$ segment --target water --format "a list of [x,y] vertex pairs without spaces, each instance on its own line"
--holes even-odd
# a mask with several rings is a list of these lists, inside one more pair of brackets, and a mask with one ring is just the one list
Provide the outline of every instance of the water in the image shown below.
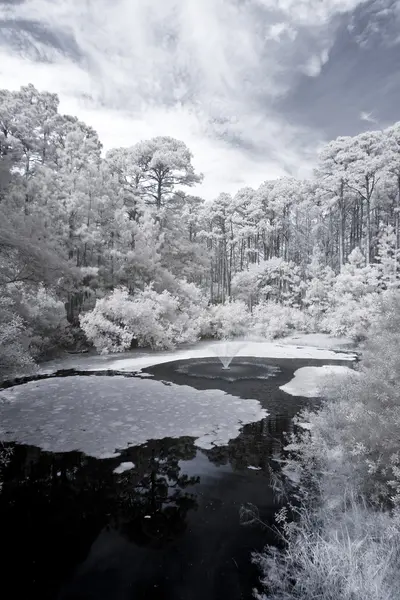
[[[2,567],[2,587],[12,590],[12,598],[38,597],[42,600],[143,600],[147,599],[188,600],[250,599],[259,579],[257,569],[250,563],[251,552],[278,541],[270,530],[260,526],[246,527],[240,522],[239,508],[247,502],[257,506],[261,520],[271,527],[278,502],[271,488],[270,475],[280,467],[273,459],[281,450],[285,432],[292,429],[292,417],[302,408],[317,401],[290,396],[279,390],[279,386],[291,380],[294,370],[302,366],[321,365],[321,361],[265,359],[268,377],[249,378],[248,366],[243,370],[237,357],[230,365],[237,378],[207,378],[199,361],[178,361],[150,367],[144,371],[151,379],[83,375],[45,380],[36,384],[49,384],[47,400],[71,405],[68,409],[68,432],[61,432],[47,443],[61,443],[60,438],[85,444],[93,433],[93,423],[80,423],[80,413],[94,397],[102,408],[101,390],[119,408],[113,422],[124,422],[130,404],[135,401],[139,407],[148,406],[150,431],[159,431],[166,414],[165,431],[169,428],[168,398],[185,396],[194,404],[207,389],[211,403],[190,423],[186,423],[186,403],[177,422],[181,431],[191,431],[203,412],[220,419],[223,414],[212,410],[212,397],[226,399],[233,424],[240,414],[248,415],[250,399],[259,400],[270,416],[245,425],[234,439],[210,448],[199,448],[193,435],[177,435],[119,448],[119,455],[109,452],[110,458],[100,460],[92,455],[99,449],[89,445],[85,453],[77,451],[59,452],[45,451],[34,444],[16,444],[12,441],[22,429],[29,413],[33,431],[28,432],[34,440],[48,424],[42,420],[46,397],[36,400],[32,389],[32,402],[15,414],[14,431],[3,433],[4,447],[14,449],[9,462],[2,470],[3,486],[0,495],[0,522],[3,552]],[[119,474],[114,471],[124,462],[133,463],[134,468]],[[101,435],[118,432],[115,428],[101,430]],[[143,397],[144,385],[150,391]],[[221,397],[219,389],[229,394]]]
[[212,348],[222,365],[222,370],[230,370],[230,365],[234,357],[242,350],[246,347],[246,342],[225,341],[224,342],[217,344]]

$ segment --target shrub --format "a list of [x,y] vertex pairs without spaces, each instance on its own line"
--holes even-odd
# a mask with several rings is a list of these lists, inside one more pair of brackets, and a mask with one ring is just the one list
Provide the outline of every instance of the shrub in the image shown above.
[[296,264],[291,261],[287,262],[281,258],[275,257],[256,264],[250,265],[247,270],[236,274],[232,280],[232,291],[235,298],[246,302],[251,307],[261,299],[282,303],[289,306],[298,306],[303,292],[304,286],[302,281],[301,270]]
[[324,391],[325,399],[318,411],[304,410],[294,421],[303,428],[290,435],[284,474],[292,480],[300,506],[297,522],[288,523],[282,514],[276,519],[282,523],[286,546],[282,553],[271,547],[253,557],[262,570],[265,592],[257,595],[262,600],[288,600],[316,598],[323,600],[396,600],[400,586],[400,293],[385,291],[378,304],[379,318],[371,326],[359,372],[350,372],[348,376],[327,382]]
[[42,286],[37,289],[21,289],[20,294],[19,313],[23,319],[26,326],[26,330],[30,338],[30,343],[29,347],[32,355],[37,358],[43,358],[58,349],[66,338],[66,331],[68,326],[64,304]]
[[288,335],[292,330],[303,331],[308,331],[310,327],[310,320],[305,313],[298,309],[289,306],[285,306],[271,301],[269,302],[262,302],[256,306],[253,310],[251,322],[251,334],[268,339],[272,339]]
[[311,278],[308,283],[303,303],[310,318],[310,328],[314,331],[319,331],[321,327],[321,322],[324,317],[332,307],[332,291],[335,279],[335,275],[333,271],[330,267],[320,268],[311,273]]
[[372,324],[377,315],[379,296],[377,293],[371,293],[359,298],[355,298],[348,293],[341,295],[340,302],[335,303],[320,320],[320,327],[322,331],[328,332],[335,336],[347,336],[359,341],[365,339]]
[[254,554],[254,560],[259,566],[263,574],[262,582],[266,593],[255,593],[257,600],[309,600],[313,598],[324,600],[396,600],[400,586],[400,518],[372,510],[350,497],[346,510],[339,514],[325,510],[321,512],[314,512],[304,508],[299,511],[299,521],[284,527],[285,532],[286,550],[281,553],[274,547],[268,547],[264,553]]
[[12,299],[3,297],[0,300],[0,378],[9,375],[15,375],[20,370],[24,371],[33,367],[34,363],[33,359],[29,352],[29,339],[22,318],[15,313]]
[[244,302],[240,301],[232,301],[232,302],[209,307],[203,314],[202,323],[202,335],[205,337],[213,337],[219,339],[235,337],[243,337],[248,333],[251,320],[251,316]]
[[379,279],[379,273],[376,265],[365,265],[365,259],[359,248],[355,248],[349,256],[348,261],[337,276],[329,295],[330,301],[330,306],[321,320],[321,329],[337,336],[346,335],[360,341],[365,338],[371,325],[375,318],[377,313],[376,309],[379,297],[377,292]]
[[309,464],[313,461],[313,472],[321,475],[320,481],[331,500],[344,494],[349,479],[359,495],[376,504],[396,502],[400,479],[400,304],[400,294],[388,292],[383,295],[379,304],[379,318],[371,327],[359,371],[350,373],[347,377],[327,381],[324,390],[325,399],[317,412],[305,411],[299,416],[299,420],[310,423],[311,430],[291,440],[299,460],[297,464],[302,473],[307,473]]
[[116,289],[108,296],[97,301],[94,310],[80,316],[80,324],[87,337],[100,352],[119,352],[129,349],[134,339],[141,346],[149,346],[153,348],[173,348],[176,344],[196,341],[200,333],[202,302],[193,285],[182,281],[179,289],[181,297],[173,296],[168,290],[158,294],[151,286],[146,286],[144,290],[130,297],[128,290],[123,288]]

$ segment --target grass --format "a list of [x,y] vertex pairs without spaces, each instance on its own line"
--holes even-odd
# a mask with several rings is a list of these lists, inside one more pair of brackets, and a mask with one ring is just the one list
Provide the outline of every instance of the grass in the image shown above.
[[255,592],[255,597],[259,600],[400,600],[400,516],[373,509],[353,496],[344,500],[343,504],[346,508],[343,512],[323,510],[313,511],[304,506],[299,509],[300,517],[297,522],[284,525],[286,549],[281,553],[274,547],[267,547],[263,553],[255,554],[253,558],[263,572],[262,583],[265,590],[262,594]]
[[[400,291],[383,298],[380,315],[373,327],[365,346],[359,372],[345,379],[327,382],[324,391],[324,399],[317,410],[304,410],[295,421],[308,423],[308,430],[289,436],[283,473],[295,475],[294,485],[300,504],[294,519],[290,523],[283,512],[277,514],[277,521],[284,539],[284,551],[271,546],[253,556],[262,573],[263,592],[253,592],[258,600],[400,600]],[[286,489],[273,481],[281,493]],[[293,486],[286,485],[293,495]]]

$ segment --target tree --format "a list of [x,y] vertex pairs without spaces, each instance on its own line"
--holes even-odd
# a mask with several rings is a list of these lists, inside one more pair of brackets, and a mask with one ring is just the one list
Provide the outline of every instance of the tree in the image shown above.
[[117,149],[110,152],[107,156],[110,163],[124,185],[131,193],[140,195],[147,203],[154,204],[158,212],[170,200],[177,186],[192,186],[202,181],[203,176],[196,173],[192,163],[192,154],[184,143],[171,137],[161,136],[143,141],[128,149]]
[[371,241],[372,233],[371,214],[373,207],[372,202],[377,185],[380,180],[387,158],[387,145],[385,137],[383,133],[379,131],[374,131],[361,134],[353,138],[351,146],[354,153],[354,159],[351,164],[349,178],[347,184],[350,189],[355,191],[365,205],[366,226],[365,239],[365,253],[367,265],[372,260],[372,248]]
[[392,126],[386,129],[385,133],[388,145],[387,149],[388,159],[386,165],[388,171],[394,179],[395,188],[396,192],[393,196],[394,202],[393,201],[394,223],[396,238],[396,249],[400,249],[400,122],[398,122]]
[[316,175],[318,180],[317,189],[317,197],[320,203],[324,214],[337,207],[339,215],[338,233],[339,235],[339,270],[344,265],[346,258],[345,244],[346,226],[346,217],[350,206],[353,200],[348,188],[349,174],[349,168],[351,164],[355,159],[354,152],[352,146],[352,138],[348,137],[339,137],[325,146],[320,152],[318,166],[316,170]]
[[397,235],[394,227],[390,225],[386,227],[382,226],[377,246],[377,251],[376,260],[378,265],[379,279],[379,286],[384,290],[394,288],[398,288],[400,285],[399,271],[400,251],[397,245]]
[[332,304],[331,298],[335,281],[335,273],[329,266],[324,265],[324,258],[322,249],[316,245],[313,251],[312,259],[308,267],[308,275],[309,279],[307,283],[305,295],[303,299],[303,305],[306,307],[307,311],[314,320],[314,328],[316,331],[320,327],[321,319],[325,316]]

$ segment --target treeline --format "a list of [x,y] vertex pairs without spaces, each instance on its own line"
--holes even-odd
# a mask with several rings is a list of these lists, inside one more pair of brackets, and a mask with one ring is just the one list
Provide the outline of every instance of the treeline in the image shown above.
[[[114,148],[104,155],[96,132],[77,118],[59,113],[57,95],[39,91],[30,85],[15,92],[0,89],[0,269],[2,348],[20,338],[19,353],[22,345],[35,357],[49,352],[61,342],[74,344],[67,322],[77,329],[80,315],[92,310],[99,301],[121,287],[128,292],[127,302],[141,294],[144,302],[157,302],[158,296],[168,294],[179,300],[175,311],[179,318],[184,306],[199,304],[199,293],[212,305],[240,303],[225,310],[243,321],[242,303],[251,314],[265,301],[296,308],[328,305],[337,276],[354,272],[369,293],[374,277],[397,282],[399,237],[400,123],[388,129],[334,140],[321,151],[313,181],[284,178],[262,183],[258,189],[243,188],[234,196],[222,193],[210,203],[187,192],[203,178],[193,167],[191,152],[183,142],[165,136],[139,142],[129,148]],[[368,270],[373,265],[380,265],[380,271]]]
[[375,260],[382,229],[390,226],[395,234],[395,252],[400,246],[400,122],[383,131],[366,132],[355,137],[340,137],[330,143],[320,152],[314,178],[310,181],[299,181],[293,178],[283,178],[262,183],[258,189],[243,188],[234,196],[223,194],[205,206],[205,233],[212,258],[211,295],[222,301],[231,294],[232,279],[236,273],[241,272],[251,264],[277,257],[301,267],[303,274],[316,245],[322,250],[324,264],[339,272],[355,248],[361,248],[367,265]]

